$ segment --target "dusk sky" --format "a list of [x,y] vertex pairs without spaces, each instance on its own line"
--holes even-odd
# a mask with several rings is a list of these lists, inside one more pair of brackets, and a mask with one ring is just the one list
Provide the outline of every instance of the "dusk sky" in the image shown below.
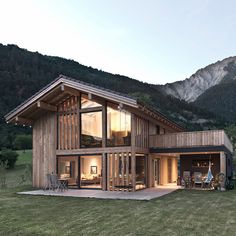
[[236,55],[236,0],[148,0],[144,1],[138,0],[86,0],[82,1],[78,0],[40,0],[36,1],[18,0],[0,0],[0,44],[14,44],[31,51],[37,51],[44,54],[62,57],[75,60],[82,64],[113,73],[125,75],[138,80],[156,84],[162,84],[184,79],[188,77],[199,69],[224,58]]

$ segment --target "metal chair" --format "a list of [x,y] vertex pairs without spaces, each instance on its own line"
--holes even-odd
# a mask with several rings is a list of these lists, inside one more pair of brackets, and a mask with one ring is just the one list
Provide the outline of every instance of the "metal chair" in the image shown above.
[[45,187],[44,186],[44,191],[48,190],[46,189],[51,190],[52,189],[51,176],[51,174],[47,174],[46,177],[47,180],[45,181],[47,181]]
[[58,190],[63,191],[64,189],[61,183],[58,179],[58,176],[54,174],[52,174],[51,177],[51,181],[52,189],[53,191],[57,190],[58,192]]

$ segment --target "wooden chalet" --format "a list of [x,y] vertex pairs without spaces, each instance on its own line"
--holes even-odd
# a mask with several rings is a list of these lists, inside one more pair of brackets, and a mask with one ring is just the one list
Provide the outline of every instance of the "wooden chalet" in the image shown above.
[[47,182],[46,175],[52,173],[57,173],[60,178],[67,179],[70,188],[96,188],[109,191],[129,189],[133,191],[155,186],[171,184],[176,185],[178,177],[182,177],[184,171],[194,172],[199,171],[206,175],[208,168],[208,164],[211,160],[213,175],[222,172],[231,177],[232,155],[233,149],[230,141],[223,130],[192,132],[187,132],[180,126],[157,111],[144,106],[135,99],[122,94],[66,77],[62,75],[5,116],[6,121],[20,125],[32,126],[33,132],[33,187],[43,188]]

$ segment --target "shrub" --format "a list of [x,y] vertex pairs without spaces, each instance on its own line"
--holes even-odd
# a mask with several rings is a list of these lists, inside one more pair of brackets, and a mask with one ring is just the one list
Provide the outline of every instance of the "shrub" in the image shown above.
[[2,162],[7,165],[5,166],[9,169],[15,168],[14,167],[17,160],[18,154],[18,153],[9,149],[3,149],[0,155],[0,162]]
[[31,181],[32,173],[32,166],[28,164],[29,165],[26,165],[23,173],[22,174],[21,176],[20,174],[19,183],[20,185],[26,183],[28,181],[30,182]]

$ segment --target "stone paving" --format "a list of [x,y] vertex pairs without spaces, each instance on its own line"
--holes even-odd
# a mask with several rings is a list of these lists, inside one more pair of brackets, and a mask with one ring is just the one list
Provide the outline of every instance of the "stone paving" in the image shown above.
[[135,200],[149,200],[163,196],[177,190],[181,188],[182,187],[176,186],[162,186],[154,188],[149,188],[142,190],[141,190],[134,192],[110,191],[95,190],[81,189],[70,189],[64,192],[48,190],[44,191],[45,190],[37,190],[24,192],[20,192],[17,194],[26,195],[36,195],[53,196],[74,197],[88,198],[109,199],[119,199],[126,200],[124,199]]

